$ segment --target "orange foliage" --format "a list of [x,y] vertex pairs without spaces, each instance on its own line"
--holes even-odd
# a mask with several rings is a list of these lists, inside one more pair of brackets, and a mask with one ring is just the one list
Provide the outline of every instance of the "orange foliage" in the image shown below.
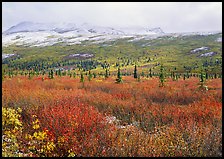
[[[54,153],[60,156],[69,156],[68,150],[72,151],[78,156],[219,156],[222,152],[222,133],[221,129],[222,123],[222,85],[220,79],[207,80],[208,91],[201,91],[197,89],[199,81],[197,77],[184,80],[172,81],[172,79],[167,79],[166,86],[162,88],[158,87],[158,78],[142,79],[140,83],[131,77],[123,77],[123,83],[119,84],[115,84],[115,77],[110,77],[105,80],[95,78],[90,81],[86,81],[83,87],[78,78],[62,77],[56,77],[52,80],[40,77],[34,77],[30,80],[22,76],[18,76],[10,79],[4,79],[2,86],[2,101],[3,107],[18,107],[22,108],[22,119],[27,132],[31,131],[30,120],[32,115],[36,114],[40,122],[40,126],[42,130],[48,130],[49,135],[57,147]],[[108,123],[105,118],[109,116],[114,116],[118,122]]]

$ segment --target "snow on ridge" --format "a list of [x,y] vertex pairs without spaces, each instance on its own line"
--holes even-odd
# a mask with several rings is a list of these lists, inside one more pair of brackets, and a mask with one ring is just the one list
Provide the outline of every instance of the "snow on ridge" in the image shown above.
[[7,46],[13,44],[19,45],[40,46],[53,45],[60,42],[63,42],[69,45],[74,44],[79,44],[84,41],[88,41],[91,43],[101,43],[107,41],[113,41],[119,39],[128,38],[130,37],[137,38],[137,36],[154,36],[159,34],[163,34],[163,32],[159,27],[157,28],[132,27],[121,28],[109,27],[100,26],[96,26],[86,23],[79,25],[71,23],[38,23],[26,21],[27,22],[22,22],[10,28],[2,33],[2,45]]
[[11,34],[21,32],[31,32],[48,31],[54,31],[58,33],[62,33],[64,32],[71,31],[76,28],[76,25],[71,23],[39,23],[27,21],[17,24],[17,25],[10,28],[4,32],[2,33],[5,34]]
[[[87,41],[90,43],[101,43],[109,41],[113,41],[119,39],[132,38],[127,41],[131,42],[138,41],[143,39],[145,40],[149,40],[164,36],[168,36],[175,37],[190,35],[195,34],[200,34],[198,33],[171,33],[173,34],[164,33],[160,27],[151,28],[141,27],[112,27],[96,26],[86,23],[80,25],[71,23],[43,23],[27,22],[23,22],[14,26],[2,33],[2,45],[7,46],[13,44],[19,45],[38,46],[50,46],[59,43],[65,43],[65,45],[81,44],[82,42]],[[203,47],[191,52],[196,52],[202,50],[209,50],[205,48],[207,47]],[[216,41],[220,41],[221,38]],[[200,33],[206,35],[208,34]]]
[[204,47],[197,48],[193,50],[191,50],[191,53],[194,53],[205,50],[209,50],[211,48],[207,47],[203,46]]
[[222,42],[222,37],[220,37],[216,39],[216,42]]
[[3,59],[16,55],[14,54],[6,54],[2,53],[2,59]]
[[159,34],[163,34],[164,33],[161,28],[157,27],[158,28],[154,28],[134,27],[128,27],[122,28],[110,27],[100,26],[96,26],[89,24],[85,23],[81,25],[77,25],[72,23],[39,23],[31,22],[27,21],[29,22],[22,22],[10,28],[4,32],[2,33],[5,34],[11,34],[21,32],[28,32],[47,31],[54,31],[58,33],[63,33],[61,34],[71,31],[75,31],[78,33],[90,33],[109,34],[116,35],[135,34]]
[[91,43],[102,43],[108,41],[112,41],[118,39],[128,38],[134,36],[126,35],[117,35],[91,34],[78,34],[74,31],[65,33],[63,34],[57,33],[53,31],[43,31],[39,32],[34,32],[20,33],[16,33],[2,36],[2,45],[4,46],[8,46],[12,44],[20,45],[39,46],[50,46],[56,44],[60,42],[63,42],[69,45],[76,44],[80,44],[84,41],[88,41]]
[[209,52],[207,53],[201,54],[200,57],[202,57],[213,56],[217,54],[217,52]]

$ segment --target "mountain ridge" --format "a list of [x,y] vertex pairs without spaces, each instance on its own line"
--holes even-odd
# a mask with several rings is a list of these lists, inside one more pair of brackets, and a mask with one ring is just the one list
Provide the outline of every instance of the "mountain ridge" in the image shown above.
[[97,26],[86,23],[79,25],[72,23],[43,23],[27,21],[23,21],[14,26],[11,27],[2,33],[3,35],[7,35],[15,33],[24,32],[28,32],[47,31],[53,31],[59,33],[63,33],[71,31],[75,31],[78,33],[84,33],[88,34],[95,33],[101,34],[118,35],[123,35],[132,34],[139,35],[158,34],[164,34],[163,30],[159,27],[152,28],[144,27],[113,27],[101,26]]

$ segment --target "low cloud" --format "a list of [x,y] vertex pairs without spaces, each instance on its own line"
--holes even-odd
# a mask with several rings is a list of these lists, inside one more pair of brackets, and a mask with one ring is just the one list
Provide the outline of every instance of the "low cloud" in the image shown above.
[[222,2],[157,2],[84,2],[14,2],[3,2],[2,9],[2,26],[4,30],[22,21],[47,22],[67,22],[79,24],[86,22],[94,25],[107,26],[133,26],[156,27],[161,27],[166,32],[183,32],[206,31],[222,31]]

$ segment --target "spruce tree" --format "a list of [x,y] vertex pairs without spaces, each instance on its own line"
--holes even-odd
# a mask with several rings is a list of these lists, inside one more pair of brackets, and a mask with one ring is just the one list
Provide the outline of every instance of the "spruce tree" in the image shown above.
[[89,71],[88,78],[88,79],[90,82],[92,78],[92,74],[91,71]]
[[28,79],[31,79],[31,72],[29,72],[28,75]]
[[93,74],[94,79],[95,78],[97,77],[97,76],[95,72]]
[[176,67],[175,67],[171,74],[172,80],[174,81],[178,80],[177,74],[175,74],[176,70]]
[[61,70],[59,68],[58,74],[61,78],[62,75]]
[[206,78],[205,72],[204,74],[202,67],[201,69],[200,74],[199,78],[200,76],[200,84],[199,88],[202,89],[208,90],[208,88],[209,87],[205,86]]
[[81,72],[80,77],[80,83],[82,83],[82,87],[80,88],[82,88],[86,87],[84,85],[84,77],[83,72]]
[[84,83],[84,77],[82,71],[80,77],[80,82]]
[[160,68],[160,73],[159,77],[160,83],[159,87],[164,87],[165,77],[164,72],[164,68],[162,64]]
[[143,76],[144,78],[145,74],[142,70],[141,76]]
[[50,71],[48,75],[49,78],[52,79],[54,78],[53,74],[53,70],[50,70]]
[[[49,70],[48,75],[49,80],[51,77],[51,72]],[[30,74],[29,73],[29,75],[30,75]]]
[[108,78],[109,76],[109,72],[107,68],[106,69],[105,78]]
[[149,71],[149,76],[152,77],[152,72],[151,67]]
[[120,67],[118,67],[118,71],[117,76],[116,83],[122,83],[122,78],[120,70]]
[[209,77],[208,76],[208,72],[206,68],[205,72],[206,71],[205,75],[207,80]]
[[58,70],[56,70],[55,73],[56,76],[58,76]]
[[134,73],[134,78],[137,79],[138,78],[137,73],[137,66],[135,64]]

